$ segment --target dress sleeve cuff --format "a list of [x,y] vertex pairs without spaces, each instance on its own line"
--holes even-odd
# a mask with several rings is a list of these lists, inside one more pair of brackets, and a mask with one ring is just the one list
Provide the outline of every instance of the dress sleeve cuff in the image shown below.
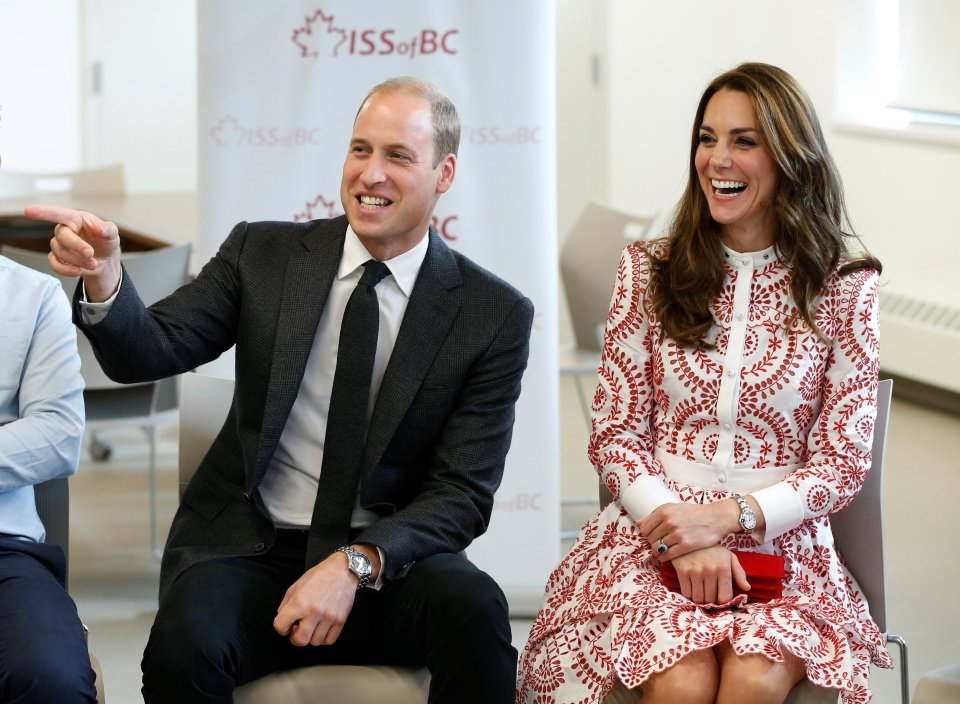
[[621,495],[621,504],[635,521],[645,519],[655,508],[667,503],[680,503],[679,497],[669,490],[660,477],[646,476],[638,477]]
[[755,531],[752,536],[760,543],[767,542],[800,525],[804,517],[803,505],[800,496],[784,481],[751,493],[762,511],[765,522],[765,528],[763,532]]

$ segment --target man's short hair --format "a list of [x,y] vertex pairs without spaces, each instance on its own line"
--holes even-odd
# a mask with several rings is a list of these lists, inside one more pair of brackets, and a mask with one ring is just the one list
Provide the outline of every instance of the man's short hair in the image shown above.
[[431,108],[432,124],[434,135],[434,149],[433,168],[448,154],[457,155],[461,131],[460,121],[455,106],[448,96],[430,82],[411,76],[403,76],[389,79],[373,87],[364,98],[358,111],[375,95],[380,93],[401,92],[417,96],[425,100]]

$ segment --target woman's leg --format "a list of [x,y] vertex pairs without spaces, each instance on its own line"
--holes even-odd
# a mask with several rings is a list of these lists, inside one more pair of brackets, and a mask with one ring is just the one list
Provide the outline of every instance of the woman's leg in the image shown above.
[[713,704],[717,693],[719,674],[717,658],[711,649],[693,651],[666,670],[651,677],[638,687],[628,691],[632,696],[631,701],[635,701],[639,704]]
[[720,682],[716,700],[717,704],[782,704],[791,690],[805,675],[805,665],[802,660],[788,652],[784,652],[784,663],[777,663],[760,654],[737,655],[729,641],[724,641],[715,647],[716,656],[719,662]]

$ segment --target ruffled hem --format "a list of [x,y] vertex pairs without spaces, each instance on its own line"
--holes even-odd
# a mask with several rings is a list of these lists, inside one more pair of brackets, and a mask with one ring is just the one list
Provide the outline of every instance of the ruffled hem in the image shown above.
[[809,554],[792,559],[789,550],[815,536],[809,532],[785,540],[784,552],[789,568],[783,597],[769,603],[753,603],[734,608],[697,605],[663,587],[657,568],[650,564],[652,550],[617,504],[611,504],[583,528],[575,546],[550,577],[543,607],[534,623],[521,663],[517,702],[546,701],[573,704],[600,702],[620,680],[629,689],[673,665],[689,653],[729,640],[739,654],[757,653],[782,663],[782,648],[806,662],[807,678],[816,685],[841,690],[843,704],[865,704],[871,700],[868,683],[870,665],[887,668],[894,666],[881,633],[869,616],[862,594],[832,549],[817,551],[826,560],[825,575],[840,570],[844,578],[825,585],[803,570],[810,564]]

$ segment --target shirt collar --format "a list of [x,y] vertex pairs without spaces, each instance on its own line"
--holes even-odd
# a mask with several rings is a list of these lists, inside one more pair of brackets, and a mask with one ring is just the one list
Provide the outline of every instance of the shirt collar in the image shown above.
[[[430,238],[425,235],[418,244],[411,249],[395,257],[385,261],[396,283],[405,296],[409,298],[426,255]],[[373,257],[365,248],[348,223],[343,251],[336,277],[341,280],[351,275],[367,261]]]

